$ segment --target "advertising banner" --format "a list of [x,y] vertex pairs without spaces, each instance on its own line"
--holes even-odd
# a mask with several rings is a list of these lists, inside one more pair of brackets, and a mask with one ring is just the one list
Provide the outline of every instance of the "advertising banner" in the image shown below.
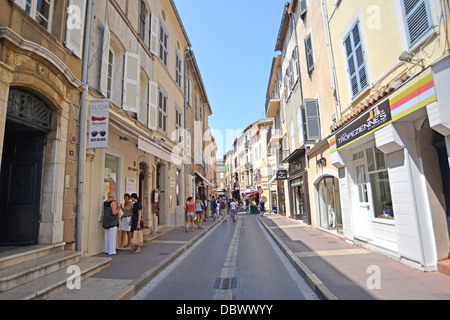
[[88,149],[93,149],[108,148],[109,121],[109,108],[110,100],[95,100],[91,102],[90,107],[89,128]]

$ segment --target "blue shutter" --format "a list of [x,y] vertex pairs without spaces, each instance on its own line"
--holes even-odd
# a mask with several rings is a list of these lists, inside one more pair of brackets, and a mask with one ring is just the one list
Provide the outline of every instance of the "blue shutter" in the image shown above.
[[360,31],[359,20],[353,27],[347,36],[344,41],[344,45],[347,58],[347,62],[349,75],[350,84],[352,93],[352,97],[354,98],[364,89],[369,85],[367,69],[365,61],[365,55]]
[[429,4],[428,0],[402,0],[402,6],[405,23],[406,31],[408,39],[408,44],[410,48],[417,42],[431,29],[433,25],[430,12]]

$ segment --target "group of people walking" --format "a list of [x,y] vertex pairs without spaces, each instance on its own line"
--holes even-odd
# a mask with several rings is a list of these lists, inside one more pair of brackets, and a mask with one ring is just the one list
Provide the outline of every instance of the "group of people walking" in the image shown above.
[[208,216],[208,211],[211,217],[216,220],[217,216],[221,216],[223,222],[227,222],[227,218],[228,212],[231,216],[234,223],[235,221],[238,207],[238,203],[233,199],[227,201],[219,199],[215,200],[214,195],[210,201],[206,200],[202,201],[198,195],[194,203],[193,197],[188,197],[185,205],[186,231],[187,233],[191,227],[191,229],[194,232],[194,226],[195,218],[197,218],[197,224],[199,229],[203,228],[202,227],[202,223]]
[[[117,254],[116,249],[117,231],[120,225],[121,235],[121,245],[118,249],[130,249],[132,253],[140,253],[140,246],[136,245],[132,249],[133,232],[141,229],[142,215],[142,205],[137,194],[124,194],[124,203],[119,203],[115,200],[116,196],[114,191],[109,191],[106,197],[108,197],[104,203],[103,218],[103,227],[105,230],[105,253],[109,255]],[[119,220],[119,213],[121,209],[123,213]],[[128,242],[125,246],[125,239],[128,238]]]

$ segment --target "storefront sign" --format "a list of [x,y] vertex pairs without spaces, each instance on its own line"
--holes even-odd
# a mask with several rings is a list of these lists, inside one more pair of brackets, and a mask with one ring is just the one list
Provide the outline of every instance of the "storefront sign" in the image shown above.
[[392,119],[391,116],[390,103],[388,98],[386,100],[370,111],[357,119],[350,124],[337,134],[336,135],[336,143],[337,149],[374,130],[390,121]]
[[109,119],[109,108],[110,100],[96,100],[91,102],[90,107],[89,128],[88,149],[108,148]]
[[334,135],[328,139],[330,150],[332,153],[343,147],[388,124],[396,121],[420,109],[437,100],[435,87],[431,68],[428,68],[399,88],[382,102],[376,105],[367,113],[365,113],[340,130]]
[[278,170],[277,173],[277,180],[287,180],[288,177],[287,170]]

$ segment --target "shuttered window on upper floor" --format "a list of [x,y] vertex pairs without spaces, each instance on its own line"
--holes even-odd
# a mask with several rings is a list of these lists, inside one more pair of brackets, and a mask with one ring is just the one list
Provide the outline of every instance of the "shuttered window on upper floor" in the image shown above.
[[346,55],[348,72],[349,76],[349,83],[351,90],[352,98],[354,98],[366,88],[367,88],[369,84],[368,77],[368,73],[365,60],[365,54],[363,44],[363,40],[361,36],[359,20],[351,29],[349,33],[346,37],[344,41],[344,48]]
[[411,47],[419,41],[433,26],[429,4],[429,0],[401,0],[402,7],[405,23],[405,25],[408,42],[409,47]]

